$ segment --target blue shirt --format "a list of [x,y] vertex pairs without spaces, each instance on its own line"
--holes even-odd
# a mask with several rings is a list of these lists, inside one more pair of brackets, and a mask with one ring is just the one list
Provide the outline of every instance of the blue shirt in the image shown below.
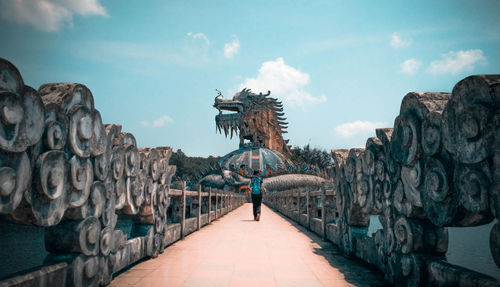
[[261,189],[262,177],[258,176],[259,177],[252,177],[251,182],[252,195],[253,194],[261,194]]

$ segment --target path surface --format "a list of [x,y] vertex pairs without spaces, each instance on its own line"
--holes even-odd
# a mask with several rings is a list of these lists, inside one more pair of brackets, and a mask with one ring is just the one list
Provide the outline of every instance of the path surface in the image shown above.
[[291,222],[264,206],[260,223],[253,220],[251,204],[246,204],[205,227],[170,246],[157,258],[141,262],[115,278],[109,286],[249,286],[253,287],[286,286],[384,286],[381,275],[364,267],[357,261],[352,261],[340,256],[336,248],[331,243],[323,242],[315,235]]

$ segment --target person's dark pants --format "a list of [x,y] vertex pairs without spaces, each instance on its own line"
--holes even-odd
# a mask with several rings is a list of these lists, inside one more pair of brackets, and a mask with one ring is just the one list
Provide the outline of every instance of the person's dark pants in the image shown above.
[[251,194],[253,206],[253,213],[254,217],[261,213],[262,194]]

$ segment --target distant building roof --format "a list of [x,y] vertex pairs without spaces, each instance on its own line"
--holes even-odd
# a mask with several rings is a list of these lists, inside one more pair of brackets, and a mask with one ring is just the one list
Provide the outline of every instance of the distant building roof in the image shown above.
[[230,170],[233,168],[237,170],[243,165],[252,169],[253,170],[265,170],[266,163],[272,170],[286,169],[289,164],[293,164],[285,156],[278,152],[267,148],[261,147],[245,147],[234,151],[224,156],[218,163],[222,168]]

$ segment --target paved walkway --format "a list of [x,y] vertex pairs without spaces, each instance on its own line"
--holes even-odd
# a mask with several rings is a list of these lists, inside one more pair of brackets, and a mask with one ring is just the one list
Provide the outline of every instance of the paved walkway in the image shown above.
[[141,262],[115,278],[109,286],[249,286],[253,287],[286,286],[385,286],[380,275],[364,267],[357,261],[352,261],[340,256],[336,248],[332,244],[322,241],[315,235],[296,225],[264,206],[260,223],[252,220],[251,204],[246,204],[205,227],[170,246],[158,258]]

